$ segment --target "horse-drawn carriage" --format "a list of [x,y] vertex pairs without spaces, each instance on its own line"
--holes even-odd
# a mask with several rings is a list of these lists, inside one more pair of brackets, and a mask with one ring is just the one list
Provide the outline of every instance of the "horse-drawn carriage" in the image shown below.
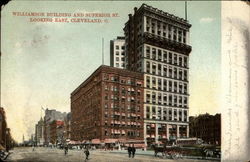
[[184,154],[185,156],[186,152],[181,149],[180,147],[174,146],[165,146],[167,145],[161,146],[157,146],[153,145],[154,152],[155,154],[153,155],[157,156],[159,152],[160,153],[161,153],[163,157],[171,158],[173,159],[182,158]]
[[152,145],[152,147],[154,151],[154,155],[157,156],[161,154],[163,158],[164,157],[173,159],[182,158],[185,156],[200,156],[203,158],[211,157],[215,158],[219,158],[221,157],[220,153],[220,149],[215,147],[202,146],[196,147],[190,147],[172,146],[166,146],[168,145],[160,146]]

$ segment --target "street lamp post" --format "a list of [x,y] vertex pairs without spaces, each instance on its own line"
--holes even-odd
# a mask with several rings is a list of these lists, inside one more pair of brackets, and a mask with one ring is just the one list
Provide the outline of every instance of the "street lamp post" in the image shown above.
[[5,143],[6,151],[8,152],[9,151],[8,140],[8,134],[9,136],[8,128],[5,133]]

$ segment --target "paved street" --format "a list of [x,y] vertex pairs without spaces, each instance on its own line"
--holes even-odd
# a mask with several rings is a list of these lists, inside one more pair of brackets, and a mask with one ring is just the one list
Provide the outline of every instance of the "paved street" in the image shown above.
[[[77,150],[69,150],[69,151],[68,155],[64,156],[64,152],[65,151],[54,148],[35,148],[35,151],[32,151],[32,148],[14,148],[16,149],[10,151],[13,153],[9,156],[8,161],[13,162],[83,162],[85,157],[83,153],[83,151]],[[129,159],[126,153],[126,151],[102,151],[96,150],[94,151],[90,151],[90,158],[89,162],[125,162],[129,161],[134,162],[171,162],[175,161],[184,162],[200,162],[198,161],[204,162],[204,160],[183,159],[175,160],[168,159],[164,159],[150,155],[152,153],[150,153],[143,155],[139,150],[138,153],[134,159]]]

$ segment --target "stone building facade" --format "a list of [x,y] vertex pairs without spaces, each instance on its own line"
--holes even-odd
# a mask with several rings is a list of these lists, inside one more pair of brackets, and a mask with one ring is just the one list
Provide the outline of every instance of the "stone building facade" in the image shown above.
[[143,74],[122,69],[102,65],[88,78],[77,88],[71,93],[71,102],[72,124],[71,122],[72,130],[72,139],[76,141],[92,141],[105,143],[109,141],[123,141],[125,142],[129,140],[143,140]]
[[124,28],[125,38],[125,63],[126,69],[143,73],[144,81],[144,134],[145,144],[146,144],[179,138],[184,138],[189,136],[189,126],[188,122],[189,106],[189,91],[188,89],[189,85],[188,81],[189,75],[189,55],[191,51],[191,47],[189,44],[189,30],[191,26],[188,21],[147,5],[143,4],[139,9],[134,8],[134,15],[129,14],[129,19],[126,23]]
[[68,113],[67,113],[66,117],[64,119],[64,139],[68,141],[71,139],[71,132],[72,134],[71,129],[71,112],[70,112]]
[[7,123],[5,111],[3,107],[0,107],[0,145],[5,148],[6,152],[7,151],[13,147],[14,147],[14,141],[12,137],[10,128],[8,128]]
[[38,121],[38,122],[35,127],[35,138],[34,136],[35,140],[36,145],[43,145],[45,141],[44,140],[44,122],[42,118]]
[[221,143],[221,114],[209,115],[211,114],[201,114],[201,115],[194,117],[196,116],[191,116],[189,117],[190,125],[190,137],[194,137],[201,138],[205,143],[209,144],[213,144],[220,145]]
[[59,144],[64,144],[64,122],[60,120],[55,120],[51,122],[50,125],[50,141],[51,143],[56,145]]
[[48,107],[45,111],[44,122],[44,140],[45,140],[44,144],[47,145],[51,144],[52,143],[51,138],[51,131],[50,133],[51,129],[50,126],[51,126],[50,124],[55,120],[59,120],[63,121],[67,114],[68,113],[64,112],[63,113],[59,111],[53,110],[55,109],[49,110]]
[[5,115],[5,111],[4,108],[0,107],[0,143],[4,148],[6,145],[6,136],[7,124]]

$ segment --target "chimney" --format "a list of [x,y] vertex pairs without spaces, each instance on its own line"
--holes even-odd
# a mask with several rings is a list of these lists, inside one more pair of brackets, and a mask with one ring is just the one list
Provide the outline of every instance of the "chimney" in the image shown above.
[[138,12],[137,11],[137,7],[134,7],[134,13]]

